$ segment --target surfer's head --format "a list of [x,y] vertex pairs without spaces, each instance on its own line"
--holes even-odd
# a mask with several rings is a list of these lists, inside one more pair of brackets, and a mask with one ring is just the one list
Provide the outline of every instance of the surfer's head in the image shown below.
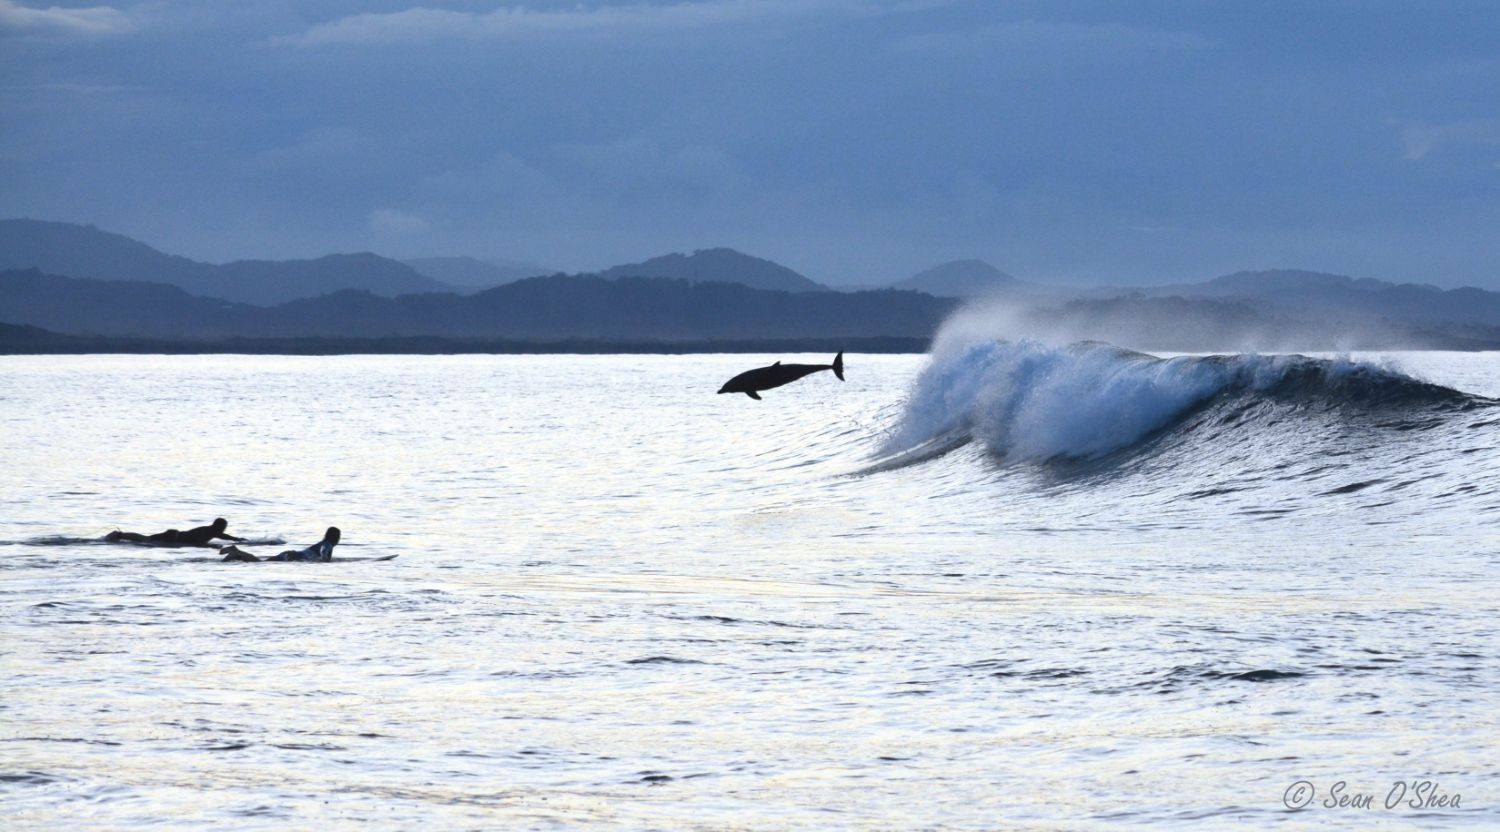
[[216,532],[223,532],[227,527],[227,520],[223,518],[217,518],[211,523],[211,528]]
[[341,531],[336,527],[330,527],[326,530],[323,542],[330,544],[337,544],[341,537]]

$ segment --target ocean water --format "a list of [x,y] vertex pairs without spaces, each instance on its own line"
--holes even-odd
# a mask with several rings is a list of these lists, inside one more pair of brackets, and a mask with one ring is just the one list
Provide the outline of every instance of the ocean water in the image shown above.
[[[7,357],[0,361],[0,819],[6,828],[564,828],[1496,828],[1500,820],[1500,448],[1500,355],[1412,353],[1373,356],[1152,358],[1097,345],[943,344],[933,356],[847,356],[847,383],[824,372],[755,400],[713,393],[733,373],[777,359],[824,362],[829,356]],[[143,532],[205,523],[220,515],[262,555],[315,542],[328,524],[342,527],[341,558],[399,557],[389,562],[223,564],[212,549],[159,549],[95,542],[114,527]],[[1384,808],[1393,784],[1423,781],[1460,805]],[[1337,781],[1372,807],[1322,805]],[[1312,806],[1288,810],[1299,780],[1316,790]]]

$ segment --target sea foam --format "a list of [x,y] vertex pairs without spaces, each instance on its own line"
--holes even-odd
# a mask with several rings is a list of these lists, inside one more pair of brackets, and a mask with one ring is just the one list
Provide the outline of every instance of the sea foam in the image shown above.
[[916,381],[899,421],[885,440],[884,453],[896,453],[961,430],[1009,460],[1043,460],[1057,457],[1090,458],[1131,446],[1217,396],[1231,394],[1321,397],[1325,404],[1369,399],[1373,395],[1464,395],[1409,378],[1396,370],[1347,359],[1315,359],[1297,355],[1186,356],[1163,359],[1091,341],[1058,347],[1033,341],[992,341],[941,345]]

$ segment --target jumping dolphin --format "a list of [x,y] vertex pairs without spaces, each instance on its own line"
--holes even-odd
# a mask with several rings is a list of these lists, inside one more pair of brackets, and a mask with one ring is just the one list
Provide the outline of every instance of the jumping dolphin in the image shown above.
[[782,386],[819,371],[831,370],[840,381],[844,381],[843,364],[843,355],[841,351],[829,365],[795,364],[783,364],[779,361],[773,365],[744,372],[734,377],[724,384],[718,393],[744,393],[752,399],[761,400],[759,392]]

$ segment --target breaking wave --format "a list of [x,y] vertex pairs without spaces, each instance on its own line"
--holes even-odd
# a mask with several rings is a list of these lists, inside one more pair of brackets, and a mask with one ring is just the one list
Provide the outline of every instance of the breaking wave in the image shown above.
[[1237,409],[1222,418],[1239,419],[1247,407],[1278,406],[1307,411],[1395,415],[1409,420],[1405,427],[1416,427],[1443,414],[1493,405],[1492,401],[1413,378],[1391,367],[1344,359],[1327,360],[1294,355],[1187,356],[1163,359],[1091,341],[1060,347],[1032,341],[988,341],[938,351],[920,374],[899,419],[884,441],[882,452],[892,459],[923,457],[971,439],[984,443],[990,451],[1012,462],[1097,457],[1125,449],[1174,426],[1207,407],[1220,405]]

